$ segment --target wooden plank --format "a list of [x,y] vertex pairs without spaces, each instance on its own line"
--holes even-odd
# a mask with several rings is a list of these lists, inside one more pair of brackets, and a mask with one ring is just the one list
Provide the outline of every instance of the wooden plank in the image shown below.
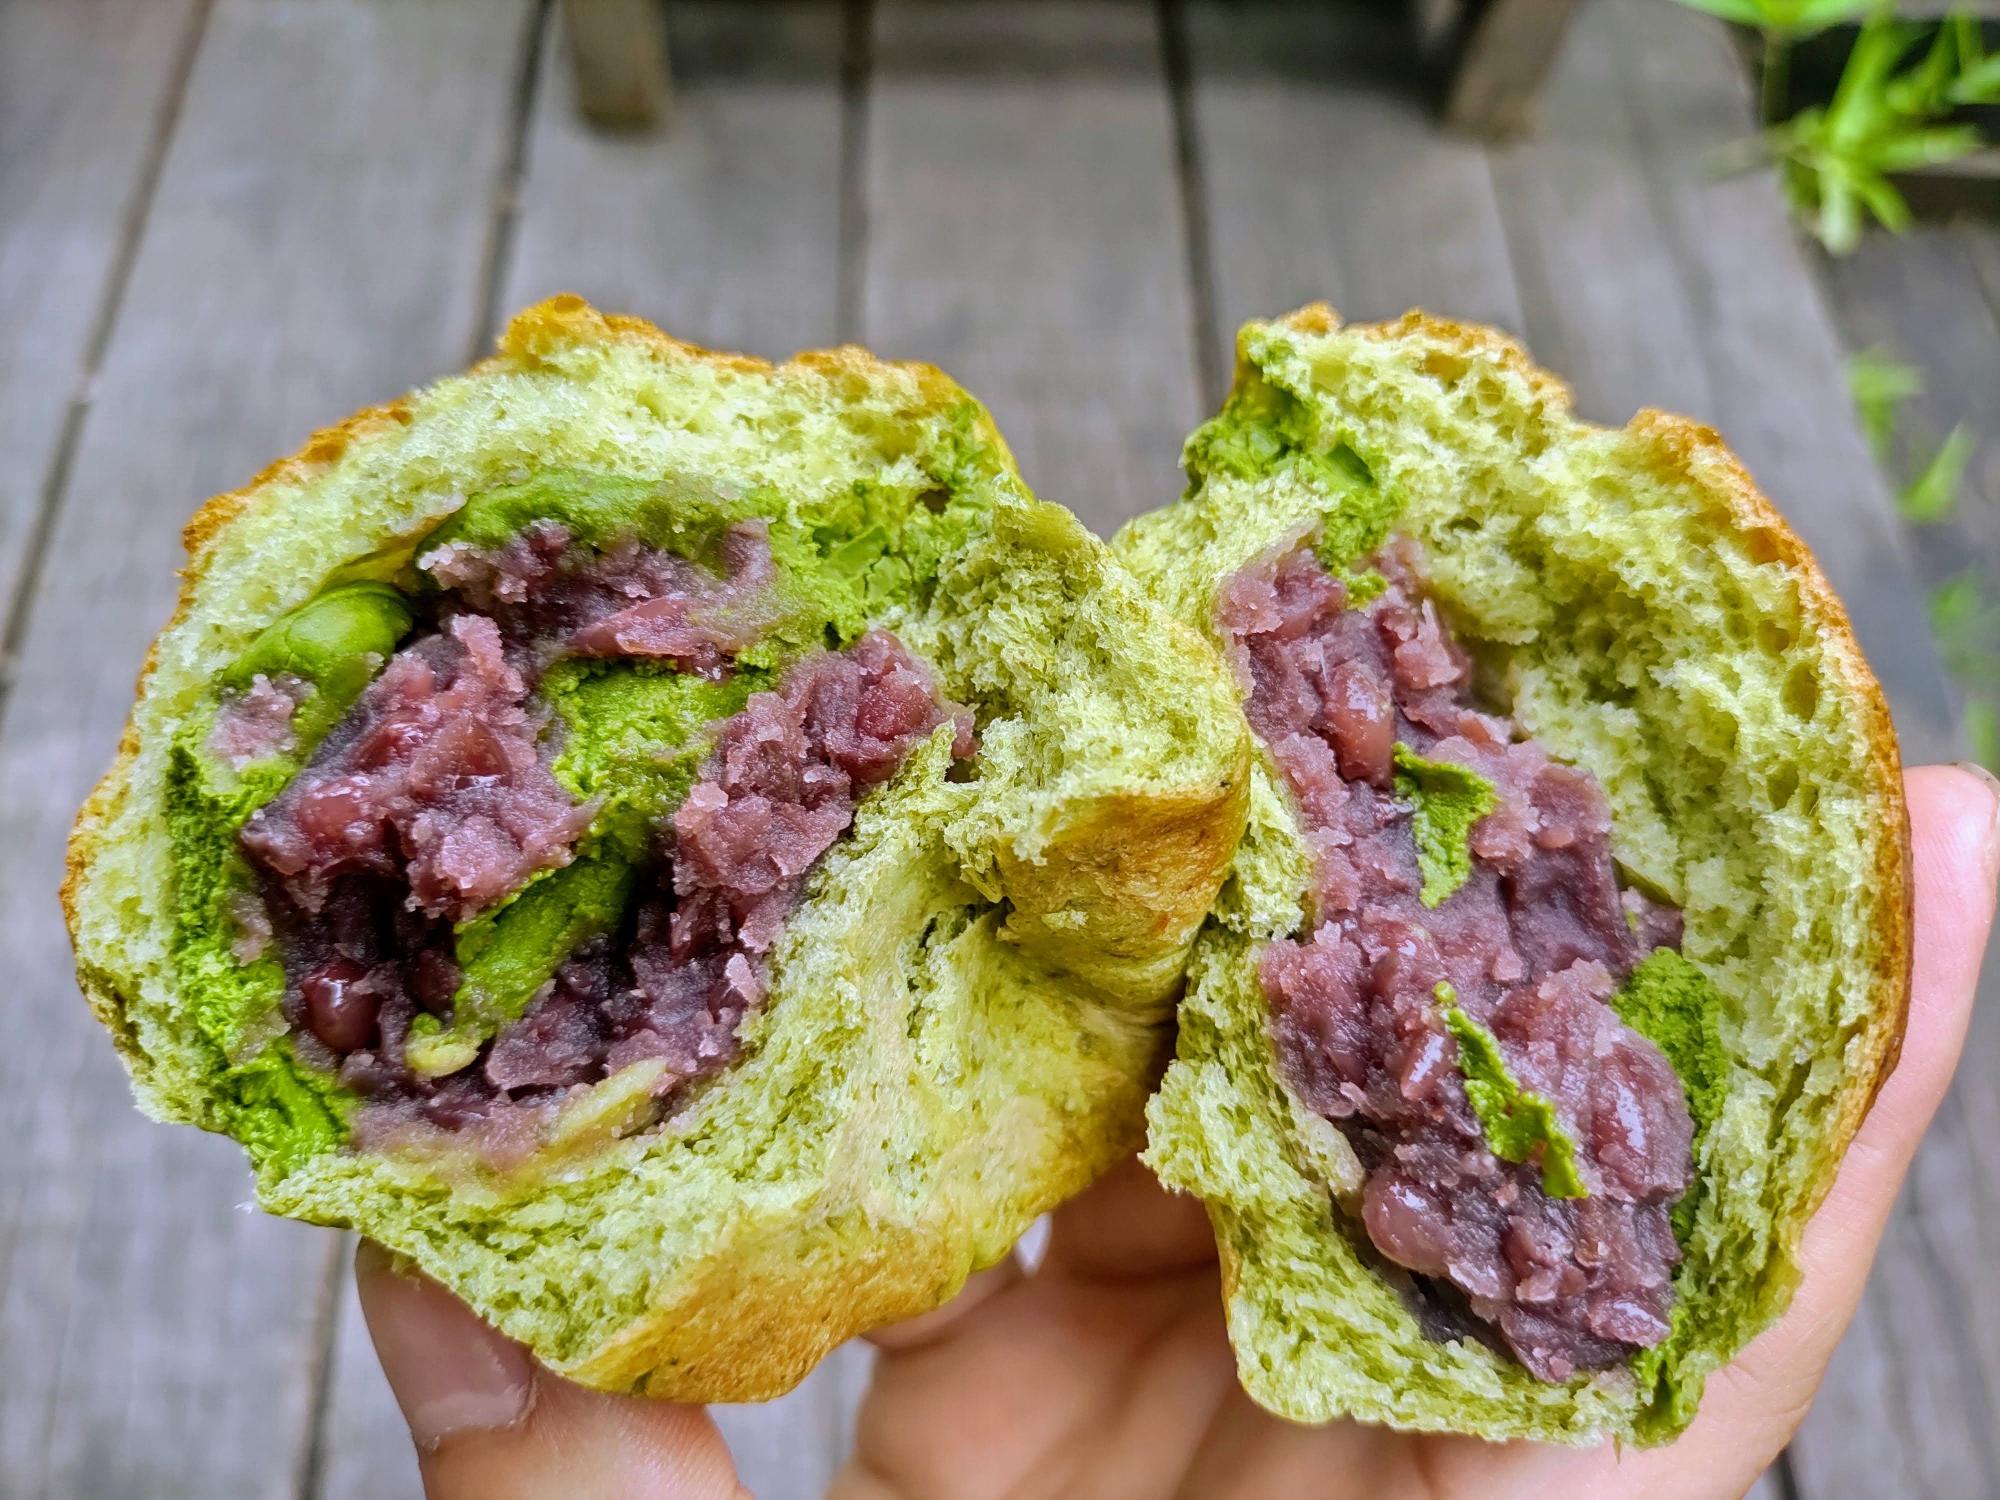
[[2000,317],[2000,227],[1973,221],[1962,221],[1954,228],[1966,247],[1989,303],[1996,317]]
[[874,73],[867,114],[866,245],[859,330],[881,353],[939,362],[989,403],[1032,484],[1101,531],[1179,494],[1178,446],[1200,413],[1172,104],[1163,77],[1160,36],[1151,9],[1103,3],[1028,8],[992,3],[926,5],[885,0],[876,14]]
[[[602,136],[577,119],[556,87],[540,89],[531,124],[518,219],[502,301],[510,309],[562,290],[582,294],[605,308],[643,315],[691,341],[778,357],[838,339],[841,117],[841,9],[815,3],[765,4],[676,4],[670,11],[678,75],[675,126],[664,134],[641,138]],[[550,70],[566,67],[559,33],[543,62]]]
[[1936,580],[1973,565],[2000,570],[2000,297],[1989,297],[1979,260],[1987,246],[2000,253],[2000,227],[1963,222],[1949,225],[1917,225],[1901,236],[1869,235],[1851,256],[1821,259],[1821,269],[1845,344],[1852,350],[1881,350],[1915,365],[1925,374],[1927,388],[1900,408],[1898,472],[1912,473],[1952,428],[1962,425],[1981,440],[1967,469],[1959,509],[1951,524],[1918,528],[1915,536],[1926,577]]
[[178,102],[202,15],[200,0],[102,0],[92,4],[19,0],[0,6],[0,241],[0,326],[7,329],[8,356],[0,362],[0,450],[9,456],[0,473],[0,620],[12,609],[46,491],[55,480],[124,274],[172,110]]
[[1493,153],[1494,177],[1523,298],[1527,332],[1535,357],[1573,383],[1580,412],[1595,420],[1620,424],[1642,405],[1705,415],[1714,410],[1713,390],[1696,331],[1696,312],[1669,245],[1662,206],[1649,191],[1643,171],[1639,131],[1616,55],[1628,18],[1617,1],[1586,7],[1546,91],[1535,138]]
[[[561,81],[571,64],[560,24],[545,38],[510,240],[502,250],[498,303],[503,313],[558,291],[576,291],[607,308],[648,316],[683,338],[775,357],[838,339],[843,23],[839,8],[814,4],[696,3],[669,9],[677,69],[674,128],[639,137],[606,135],[579,118]],[[762,1500],[808,1500],[821,1494],[844,1452],[869,1360],[864,1346],[841,1350],[793,1393],[770,1404],[714,1409],[748,1486]],[[343,1287],[343,1317],[332,1352],[321,1500],[368,1500],[415,1491],[415,1460],[348,1288]]]
[[1531,125],[1538,93],[1553,66],[1577,6],[1577,0],[1472,0],[1468,29],[1454,67],[1445,104],[1445,119],[1452,128],[1494,140],[1515,136]]
[[602,128],[637,129],[659,124],[668,107],[667,45],[658,0],[563,0],[562,13],[577,107],[585,118]]
[[301,1500],[397,1500],[418,1495],[420,1486],[416,1457],[406,1426],[383,1377],[361,1311],[350,1270],[352,1241],[345,1240],[335,1258],[337,1312],[327,1359],[329,1373],[318,1447],[317,1475]]
[[2000,1148],[1982,1132],[2000,1122],[1991,1066],[2000,1055],[2000,1032],[1989,1007],[2000,1000],[2000,985],[1989,978],[1957,1083],[1924,1144],[1884,1241],[1864,1303],[1791,1450],[1806,1500],[1850,1500],[1887,1494],[1954,1496],[2000,1493],[2000,1448],[1991,1424],[2000,1367],[2000,1319],[1991,1305],[1989,1269],[2000,1246],[2000,1213],[1996,1213],[1994,1185],[2000,1178]]
[[10,1145],[8,1192],[0,1195],[0,1248],[6,1267],[0,1346],[19,1353],[0,1392],[9,1494],[289,1497],[305,1482],[334,1235],[237,1211],[249,1193],[240,1154],[231,1144],[140,1120],[106,1041],[76,999],[51,899],[70,813],[112,750],[142,648],[171,602],[180,524],[199,497],[239,481],[323,422],[456,362],[473,334],[476,267],[489,220],[523,9],[464,0],[420,6],[221,0],[204,40],[70,474],[0,744],[0,836],[11,853],[0,894],[0,929],[18,1002],[0,1009],[0,1118]]
[[1216,345],[1226,357],[1240,322],[1324,298],[1355,320],[1394,316],[1412,305],[1522,333],[1523,315],[1485,152],[1478,145],[1440,133],[1408,68],[1406,31],[1394,7],[1352,3],[1244,7],[1206,0],[1188,11],[1192,93],[1204,195],[1204,218],[1215,266]]

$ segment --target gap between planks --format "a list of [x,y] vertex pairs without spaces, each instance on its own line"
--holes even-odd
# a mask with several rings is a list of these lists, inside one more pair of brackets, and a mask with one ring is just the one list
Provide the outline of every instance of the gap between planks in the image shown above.
[[127,289],[166,154],[174,133],[213,0],[193,0],[172,57],[150,139],[118,228],[115,245],[50,462],[43,478],[0,634],[0,729],[4,727],[15,671],[95,383]]

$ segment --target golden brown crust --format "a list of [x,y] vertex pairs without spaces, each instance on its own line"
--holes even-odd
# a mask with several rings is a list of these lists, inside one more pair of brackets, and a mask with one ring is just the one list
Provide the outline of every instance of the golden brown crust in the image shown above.
[[[1246,736],[1227,775],[1217,783],[1170,794],[1110,798],[1071,822],[1035,861],[1000,855],[1002,882],[1016,915],[1009,929],[1045,960],[1089,971],[1109,956],[1134,964],[1162,963],[1148,993],[1129,997],[1152,1005],[1176,990],[1183,961],[1241,837],[1248,810],[1250,746]],[[1064,912],[1081,914],[1080,937],[1067,938],[1040,919]]]
[[[1863,1040],[1863,1061],[1820,1144],[1819,1162],[1802,1212],[1790,1226],[1788,1249],[1831,1186],[1841,1158],[1899,1057],[1908,1012],[1914,925],[1910,839],[1899,748],[1888,705],[1854,634],[1846,609],[1811,553],[1713,427],[1649,407],[1635,414],[1624,430],[1648,444],[1660,468],[1711,500],[1758,561],[1778,562],[1788,571],[1799,593],[1801,613],[1820,638],[1827,663],[1860,707],[1872,790],[1886,827],[1880,843],[1874,884],[1876,947],[1873,1015]],[[1346,326],[1349,333],[1386,341],[1422,340],[1438,347],[1442,357],[1494,359],[1527,382],[1550,409],[1585,428],[1596,427],[1573,416],[1571,391],[1563,381],[1536,365],[1524,347],[1505,333],[1482,325],[1460,323],[1412,309],[1395,320]],[[1329,334],[1342,327],[1338,314],[1326,303],[1313,303],[1279,321],[1302,332]]]

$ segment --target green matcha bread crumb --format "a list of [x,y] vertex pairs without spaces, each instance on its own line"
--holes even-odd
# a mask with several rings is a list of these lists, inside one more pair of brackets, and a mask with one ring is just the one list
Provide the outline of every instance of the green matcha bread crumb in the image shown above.
[[[1278,1079],[1256,959],[1263,942],[1299,931],[1312,861],[1270,764],[1253,769],[1249,829],[1191,965],[1175,1060],[1149,1110],[1149,1160],[1167,1184],[1205,1198],[1221,1251],[1229,1327],[1245,1389],[1266,1408],[1307,1423],[1348,1416],[1410,1429],[1565,1442],[1669,1440],[1691,1420],[1704,1378],[1781,1313],[1797,1280],[1797,1241],[1897,1048],[1909,958],[1907,839],[1893,730],[1840,607],[1805,550],[1711,431],[1652,411],[1613,431],[1576,421],[1563,388],[1502,336],[1413,314],[1390,325],[1343,327],[1322,307],[1242,330],[1235,387],[1224,409],[1187,444],[1188,495],[1124,528],[1113,547],[1176,617],[1210,631],[1217,586],[1251,561],[1314,535],[1321,561],[1343,578],[1392,530],[1416,542],[1438,607],[1528,734],[1601,780],[1613,814],[1612,848],[1629,883],[1682,909],[1684,942],[1641,963],[1613,1004],[1678,1070],[1695,1124],[1695,1181],[1674,1216],[1682,1252],[1670,1336],[1626,1367],[1546,1384],[1477,1341],[1432,1339],[1376,1264],[1350,1208],[1356,1162]],[[1478,788],[1405,758],[1402,771],[1425,828],[1424,898],[1457,888]],[[1515,1146],[1548,1153],[1532,1111]],[[1481,1075],[1490,1105],[1508,1100],[1507,1080]]]
[[[418,1263],[555,1369],[599,1387],[705,1402],[775,1396],[852,1333],[935,1306],[1043,1212],[1137,1145],[1187,953],[1239,837],[1247,794],[1248,741],[1216,655],[1198,633],[1166,617],[1070,515],[1029,495],[983,409],[939,372],[840,349],[773,366],[680,345],[649,326],[560,297],[520,315],[481,367],[334,428],[193,519],[181,606],[152,651],[118,761],[79,816],[64,893],[84,994],[113,1034],[149,1113],[231,1133],[248,1148],[267,1209],[359,1231]],[[775,566],[776,620],[722,682],[629,662],[558,662],[538,687],[560,741],[551,773],[596,813],[573,858],[456,930],[462,984],[448,1022],[420,1022],[410,1048],[420,1070],[449,1073],[529,1002],[566,949],[620,919],[656,830],[697,776],[709,729],[806,652],[892,629],[978,717],[977,758],[955,764],[943,729],[860,803],[852,828],[816,865],[768,960],[768,1001],[745,1023],[741,1058],[648,1129],[657,1064],[635,1064],[570,1098],[538,1151],[506,1168],[442,1138],[365,1151],[348,1144],[356,1100],[286,1035],[281,966],[240,923],[250,878],[235,831],[278,792],[402,639],[427,595],[422,556],[447,542],[494,546],[549,518],[592,546],[639,539],[704,562],[730,523],[762,522]],[[219,710],[262,677],[302,692],[291,743],[254,759],[220,756],[211,741]]]

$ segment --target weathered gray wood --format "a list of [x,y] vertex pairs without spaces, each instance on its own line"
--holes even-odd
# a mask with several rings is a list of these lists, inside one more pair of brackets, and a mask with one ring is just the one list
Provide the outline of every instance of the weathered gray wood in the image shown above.
[[[690,341],[777,357],[836,340],[841,163],[840,7],[817,4],[699,3],[672,7],[678,76],[675,128],[640,139],[605,136],[579,122],[554,88],[542,88],[532,121],[517,226],[502,298],[507,310],[562,290],[580,293],[608,309],[643,315]],[[544,66],[563,68],[560,30]]]
[[1851,349],[1879,349],[1917,365],[1924,372],[1926,389],[1900,408],[1900,472],[1909,473],[1960,423],[1981,439],[1966,472],[1958,511],[1950,523],[1916,530],[1920,558],[1932,579],[1981,563],[2000,570],[2000,296],[1989,297],[1980,262],[1983,251],[2000,252],[2000,227],[1965,222],[1948,225],[1918,225],[1901,236],[1869,235],[1851,256],[1821,259],[1821,268],[1845,342]]
[[1394,316],[1413,305],[1522,332],[1523,318],[1485,153],[1479,145],[1439,133],[1409,69],[1405,29],[1393,6],[1321,4],[1241,7],[1210,0],[1189,10],[1191,81],[1205,193],[1205,219],[1215,266],[1216,345],[1226,354],[1240,323],[1323,298],[1356,320]]
[[0,1115],[9,1144],[9,1190],[0,1196],[0,1345],[10,1353],[0,1404],[7,1492],[31,1496],[292,1496],[304,1481],[333,1235],[239,1211],[249,1189],[238,1151],[228,1143],[149,1125],[136,1116],[108,1043],[77,1002],[52,898],[69,813],[112,752],[144,641],[168,610],[181,522],[200,496],[241,480],[321,423],[456,361],[472,334],[474,278],[504,126],[522,11],[472,0],[412,7],[224,0],[211,19],[76,453],[0,742],[0,837],[9,851],[0,916],[14,1002],[0,1009]]
[[167,117],[178,98],[203,9],[197,0],[106,0],[70,5],[57,0],[16,0],[0,6],[0,327],[7,330],[7,355],[0,365],[0,495],[0,620],[12,604],[36,519],[88,375],[136,227],[132,222],[149,191]]
[[867,140],[867,246],[859,331],[881,354],[939,362],[990,405],[1031,483],[1101,531],[1179,494],[1178,445],[1199,414],[1186,250],[1175,175],[1175,135],[1154,14],[1147,8],[1099,3],[1055,6],[885,3],[878,9]]
[[1577,6],[1577,0],[1470,0],[1467,29],[1447,92],[1445,118],[1450,127],[1487,139],[1502,139],[1520,133],[1532,123],[1537,95],[1556,59]]
[[2000,318],[2000,227],[1974,222],[1962,222],[1956,226],[1956,232],[1965,244],[1988,301],[1996,316]]
[[1696,312],[1669,247],[1664,212],[1643,175],[1639,128],[1616,55],[1629,19],[1626,7],[1614,1],[1585,8],[1543,98],[1540,126],[1533,139],[1493,153],[1494,177],[1523,298],[1527,332],[1535,356],[1573,384],[1581,413],[1596,420],[1620,424],[1643,405],[1703,415],[1713,411],[1713,392],[1696,329]]
[[562,13],[577,107],[586,118],[602,128],[633,129],[654,125],[665,115],[668,103],[668,76],[665,32],[658,0],[563,0]]
[[407,1430],[377,1362],[351,1275],[352,1240],[344,1240],[335,1257],[337,1308],[327,1360],[328,1373],[318,1447],[318,1474],[300,1500],[413,1500],[420,1490],[416,1456]]

